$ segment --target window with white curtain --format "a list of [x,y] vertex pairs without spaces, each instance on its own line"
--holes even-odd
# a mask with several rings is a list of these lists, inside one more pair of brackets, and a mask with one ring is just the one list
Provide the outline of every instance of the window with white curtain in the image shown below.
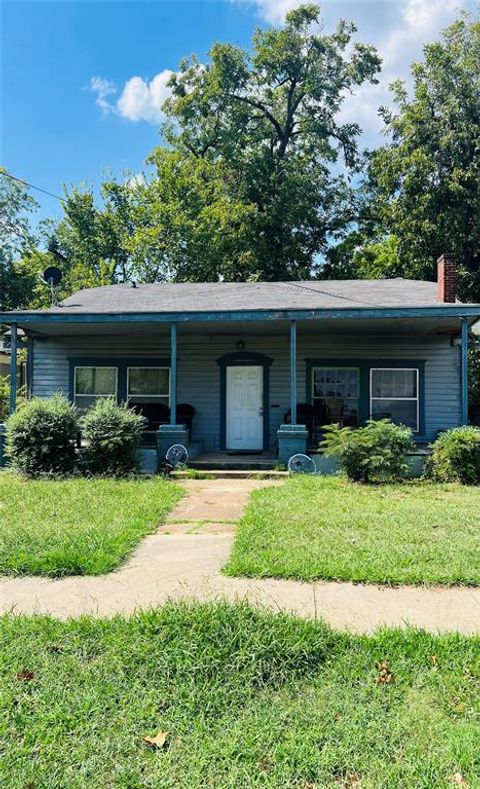
[[77,366],[74,371],[74,403],[82,410],[87,409],[100,398],[110,397],[117,398],[118,382],[118,371],[117,367],[91,366]]
[[170,372],[169,368],[163,367],[129,367],[127,370],[127,398],[129,402],[136,403],[163,403],[168,406],[170,397]]
[[415,432],[419,432],[419,368],[371,368],[370,373],[370,418],[375,419],[389,418],[393,422],[410,427]]

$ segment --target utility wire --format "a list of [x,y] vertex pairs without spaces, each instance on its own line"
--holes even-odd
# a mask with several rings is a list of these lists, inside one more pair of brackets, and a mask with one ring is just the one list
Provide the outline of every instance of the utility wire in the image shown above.
[[34,185],[25,180],[12,175],[5,171],[0,170],[0,174],[15,181],[23,184],[42,193],[57,199],[62,202],[65,202],[65,198],[57,195],[44,189]]
[[[291,287],[292,286],[303,290],[307,290],[319,294],[325,295],[350,302],[355,302],[363,305],[376,306],[385,306],[378,302],[374,302],[356,298],[352,296],[345,296],[336,292],[317,288],[309,287],[308,285],[298,282],[286,281],[279,283],[283,286]],[[318,280],[318,282],[329,282],[326,280]]]

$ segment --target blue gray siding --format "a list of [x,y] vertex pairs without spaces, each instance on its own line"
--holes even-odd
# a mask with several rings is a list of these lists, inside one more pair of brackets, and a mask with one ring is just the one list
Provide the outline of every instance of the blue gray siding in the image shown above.
[[[298,332],[298,402],[304,402],[306,394],[306,358],[341,359],[421,360],[425,360],[425,431],[427,439],[434,438],[438,430],[453,427],[460,423],[460,362],[459,349],[451,346],[449,338],[445,336],[404,337],[355,337],[308,335]],[[206,449],[218,448],[220,427],[220,372],[216,361],[218,357],[236,350],[237,337],[213,335],[194,335],[182,336],[180,326],[178,341],[178,401],[192,404],[197,412],[194,423],[194,437],[203,441]],[[104,336],[95,337],[36,338],[34,348],[33,395],[46,396],[60,390],[69,393],[69,357],[129,357],[148,358],[169,356],[169,337],[131,335],[121,336]],[[247,350],[266,354],[274,359],[270,372],[270,427],[272,447],[275,443],[275,433],[289,407],[289,336],[248,336],[244,337]]]

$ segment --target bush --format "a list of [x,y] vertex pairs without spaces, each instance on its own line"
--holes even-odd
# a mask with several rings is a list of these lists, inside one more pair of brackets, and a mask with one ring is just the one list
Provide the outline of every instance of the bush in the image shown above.
[[9,413],[9,403],[10,395],[9,377],[0,377],[0,424],[6,421],[8,417]]
[[29,400],[16,411],[7,421],[7,431],[6,454],[10,458],[13,468],[29,476],[38,476],[42,474],[68,474],[74,469],[76,458],[75,442],[78,430],[78,418],[77,411],[63,395],[59,394],[47,399],[37,398]]
[[83,437],[86,442],[86,446],[82,453],[82,464],[86,470],[93,474],[100,474],[122,476],[139,471],[140,462],[139,451],[140,434],[144,424],[144,417],[136,413],[125,405],[119,406],[110,398],[99,398],[97,402],[86,414],[81,420]]
[[[10,376],[0,377],[0,424],[6,422],[9,416],[10,396]],[[17,386],[16,402],[17,408],[24,404],[27,400],[26,386]]]
[[352,481],[366,483],[397,481],[404,479],[408,471],[408,465],[405,458],[405,453],[413,448],[413,437],[410,428],[400,425],[395,425],[388,420],[370,421],[364,427],[353,429],[336,425],[330,425],[325,428],[326,438],[321,444],[327,456],[337,456],[340,460],[341,468]]
[[439,482],[459,482],[465,484],[480,484],[480,429],[472,426],[465,426],[450,430],[442,434],[432,445],[432,453],[427,462],[425,475]]

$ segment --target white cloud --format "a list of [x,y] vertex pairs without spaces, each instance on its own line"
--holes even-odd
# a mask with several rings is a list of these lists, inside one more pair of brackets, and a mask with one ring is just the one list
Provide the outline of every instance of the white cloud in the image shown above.
[[169,95],[170,91],[167,84],[173,72],[165,69],[148,82],[137,76],[133,77],[126,82],[121,95],[117,102],[117,109],[122,116],[134,121],[144,120],[152,122],[159,122],[162,118],[162,112],[161,108],[164,102]]
[[251,5],[255,5],[263,19],[272,24],[281,24],[284,20],[286,15],[289,11],[305,2],[305,0],[232,0],[235,2],[246,2]]
[[384,38],[379,41],[378,46],[384,61],[384,69],[389,70],[395,69],[402,70],[409,66],[412,60],[421,56],[422,45],[433,40],[441,33],[442,29],[452,22],[458,9],[465,6],[464,0],[404,0],[401,9],[401,19],[398,26],[387,32]]
[[114,83],[101,77],[97,76],[90,79],[90,91],[96,94],[96,104],[101,108],[103,113],[107,114],[113,109],[108,97],[118,91]]
[[101,77],[93,77],[90,82],[90,90],[97,95],[96,102],[104,114],[113,113],[132,121],[145,121],[153,123],[159,123],[163,120],[162,106],[170,92],[167,84],[173,72],[165,68],[150,81],[146,80],[139,76],[132,77],[126,81],[119,96],[114,103],[108,98],[119,91],[117,87],[111,82]]
[[[344,122],[357,122],[365,133],[365,142],[369,145],[376,144],[382,125],[378,112],[379,106],[392,104],[388,85],[395,79],[401,78],[409,85],[411,81],[410,67],[413,62],[422,58],[423,46],[439,37],[443,29],[453,21],[459,9],[467,6],[469,0],[402,0],[399,14],[394,17],[390,27],[383,29],[383,33],[364,38],[375,45],[383,61],[379,84],[374,86],[366,84],[360,87],[354,95],[347,98],[340,114],[340,120]],[[361,33],[361,17],[358,25]]]

